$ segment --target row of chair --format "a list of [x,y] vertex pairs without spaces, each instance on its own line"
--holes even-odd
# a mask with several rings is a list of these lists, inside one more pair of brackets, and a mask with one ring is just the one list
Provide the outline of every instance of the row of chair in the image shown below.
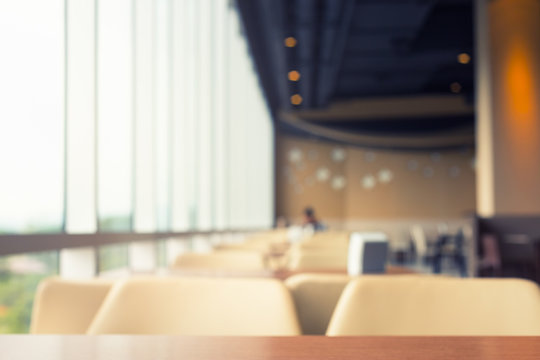
[[[173,269],[216,269],[239,270],[270,270],[285,269],[294,271],[317,270],[347,270],[350,251],[350,237],[359,234],[342,231],[331,231],[327,232],[316,233],[295,243],[288,243],[284,233],[270,233],[249,238],[242,243],[216,245],[215,251],[209,254],[184,253],[179,255],[172,265]],[[386,262],[386,257],[384,253],[380,261]],[[376,233],[361,233],[365,235],[372,235]]]
[[291,244],[287,241],[285,233],[275,232],[276,233],[258,234],[247,239],[243,243],[223,244],[217,245],[212,253],[184,253],[179,255],[171,265],[172,269],[200,269],[246,271],[252,271],[285,269],[294,270],[335,269],[345,270],[347,266],[349,239],[349,232],[334,232],[318,233],[311,237],[300,242]]
[[540,335],[540,290],[534,282],[514,279],[462,279],[417,275],[395,276],[363,276],[351,278],[344,275],[301,274],[289,278],[284,282],[273,279],[161,277],[137,277],[116,281],[97,281],[76,282],[55,278],[44,281],[40,286],[36,295],[31,327],[31,333],[96,334],[254,335],[406,335]]
[[335,232],[320,232],[315,234],[311,237],[299,242],[293,244],[288,252],[288,267],[292,270],[337,269],[347,269],[349,240],[350,234],[347,232]]

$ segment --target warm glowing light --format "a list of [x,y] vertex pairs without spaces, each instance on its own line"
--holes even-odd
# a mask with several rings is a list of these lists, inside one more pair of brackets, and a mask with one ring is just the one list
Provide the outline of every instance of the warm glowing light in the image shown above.
[[300,94],[295,94],[291,96],[291,103],[294,105],[300,105],[302,103],[303,99]]
[[534,76],[532,70],[532,56],[527,51],[525,47],[520,44],[515,44],[511,50],[507,66],[506,77],[505,81],[508,91],[508,96],[507,101],[509,101],[510,109],[513,113],[514,117],[517,115],[526,116],[533,116],[533,107],[535,90],[533,84]]
[[462,89],[462,88],[461,84],[457,82],[452,82],[454,83],[450,84],[450,90],[454,93],[460,93]]
[[297,81],[299,80],[301,75],[300,74],[298,71],[294,70],[288,73],[288,79],[291,81]]
[[293,37],[287,37],[284,41],[286,47],[287,47],[291,48],[296,46],[297,42],[297,40]]
[[470,62],[471,58],[469,54],[465,53],[460,53],[457,58],[459,63],[464,64],[468,64]]

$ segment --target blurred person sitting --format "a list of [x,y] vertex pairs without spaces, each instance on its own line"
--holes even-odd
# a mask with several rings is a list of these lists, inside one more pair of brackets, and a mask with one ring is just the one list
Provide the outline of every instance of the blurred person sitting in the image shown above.
[[324,225],[316,218],[314,209],[311,207],[306,207],[304,210],[304,216],[303,227],[305,228],[310,227],[315,231],[321,231],[325,229]]

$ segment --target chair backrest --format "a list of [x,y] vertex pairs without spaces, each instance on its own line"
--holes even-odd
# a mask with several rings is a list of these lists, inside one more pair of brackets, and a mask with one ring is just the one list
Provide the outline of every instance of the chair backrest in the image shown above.
[[213,269],[236,270],[261,270],[265,269],[264,258],[261,253],[253,251],[232,251],[217,251],[209,253],[184,253],[179,255],[175,260],[171,266],[172,268],[193,269]]
[[347,248],[339,249],[328,249],[313,251],[300,251],[292,252],[289,256],[289,270],[342,270],[346,271],[347,268],[348,254]]
[[321,232],[318,232],[314,234],[312,238],[310,238],[310,240],[315,241],[325,241],[331,244],[338,242],[348,242],[350,236],[350,232],[348,231],[325,231]]
[[59,278],[49,278],[42,281],[38,287],[35,297],[30,328],[30,333],[35,334],[85,334],[90,324],[112,286],[113,282],[102,280],[94,280],[82,281],[66,280]]
[[289,289],[293,297],[303,334],[308,335],[324,335],[336,305],[343,290],[351,278],[347,275],[327,274],[315,274],[305,273],[289,277],[285,282],[286,287]]
[[538,286],[530,281],[514,279],[463,279],[422,276],[373,276],[359,278],[350,282],[342,294],[328,328],[327,335],[395,335],[490,336],[519,335],[540,335],[540,292]]
[[310,251],[311,250],[316,251],[320,251],[336,249],[347,249],[349,245],[348,240],[344,241],[341,239],[333,242],[326,240],[310,240],[312,239],[296,243],[291,246],[292,249],[303,251],[302,250]]
[[289,335],[300,335],[300,329],[291,295],[280,281],[274,279],[186,278],[132,278],[118,284],[112,290],[89,328],[88,334],[156,334],[179,335],[233,335],[237,336],[252,335],[268,336]]

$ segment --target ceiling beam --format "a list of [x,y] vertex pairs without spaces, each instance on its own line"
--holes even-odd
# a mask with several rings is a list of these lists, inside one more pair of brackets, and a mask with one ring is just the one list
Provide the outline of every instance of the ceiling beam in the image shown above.
[[[340,66],[341,66],[352,22],[356,1],[354,0],[343,0],[341,8],[340,25],[336,31],[332,27],[326,31],[334,32],[334,36],[331,34],[325,34],[321,37],[325,42],[321,47],[324,52],[320,58],[320,63],[318,80],[316,94],[316,102],[317,106],[322,107],[328,104],[330,97],[336,86]],[[329,14],[324,21],[329,24],[333,22],[331,19],[328,19]],[[325,4],[328,8],[329,2],[333,2],[337,0],[326,0]]]
[[294,111],[294,116],[300,119],[313,121],[318,120],[342,120],[359,121],[363,119],[403,119],[412,118],[471,115],[474,114],[474,106],[468,103],[464,97],[459,96],[453,95],[427,96],[411,96],[389,97],[381,97],[362,99],[356,99],[348,101],[336,102],[326,109]]
[[374,148],[401,150],[410,150],[449,149],[468,146],[467,147],[475,146],[474,130],[469,127],[459,128],[452,131],[427,136],[423,133],[419,134],[408,134],[407,136],[391,135],[380,135],[353,133],[330,128],[300,119],[295,113],[281,113],[280,118],[283,123],[299,131],[304,132],[312,137],[317,137],[353,145]]
[[320,1],[314,0],[297,0],[294,2],[295,26],[295,31],[298,42],[296,49],[296,57],[295,62],[301,75],[300,81],[298,83],[299,92],[303,99],[301,107],[306,108],[312,107],[313,101],[314,86],[316,82],[316,68],[317,36],[320,27],[318,23],[319,13],[318,5]]

